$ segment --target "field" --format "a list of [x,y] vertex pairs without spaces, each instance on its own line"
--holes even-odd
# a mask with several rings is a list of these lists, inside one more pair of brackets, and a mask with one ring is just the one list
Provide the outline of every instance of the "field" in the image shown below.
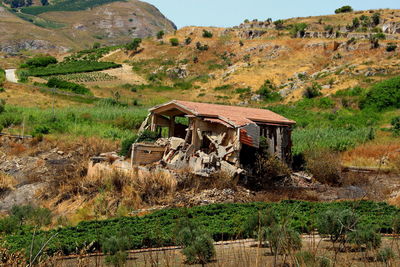
[[[36,238],[43,239],[57,233],[57,237],[50,242],[46,250],[49,255],[60,252],[66,256],[84,248],[87,244],[91,244],[91,250],[97,251],[101,246],[101,240],[106,236],[115,236],[122,232],[130,237],[129,249],[135,249],[149,247],[169,246],[176,244],[174,238],[174,227],[180,218],[188,217],[193,223],[203,226],[215,241],[240,239],[249,237],[245,229],[250,217],[258,212],[262,212],[266,209],[271,208],[281,216],[285,216],[290,213],[290,226],[301,233],[309,233],[315,229],[316,219],[326,210],[346,209],[353,210],[360,216],[360,223],[378,228],[381,233],[392,233],[391,223],[398,212],[397,208],[386,204],[366,201],[329,203],[317,203],[293,201],[285,201],[278,203],[221,204],[220,204],[195,207],[187,209],[172,209],[156,211],[146,216],[118,218],[101,221],[92,221],[82,222],[74,227],[68,227],[47,231],[36,232]],[[11,251],[19,251],[28,247],[31,242],[33,233],[28,228],[20,232],[5,237],[6,245]]]
[[44,6],[40,6],[26,7],[21,9],[21,12],[24,13],[34,15],[38,15],[42,13],[50,12],[63,11],[76,11],[83,10],[91,8],[116,1],[117,0],[93,0],[87,1],[77,0],[73,0],[71,1],[60,1],[55,3],[55,4]]
[[71,74],[75,73],[90,72],[103,70],[113,68],[118,68],[122,65],[111,62],[86,61],[71,61],[69,62],[65,62],[57,64],[46,66],[48,67],[41,67],[33,68],[29,69],[28,74],[29,76],[44,77],[42,76],[56,75]]
[[62,80],[80,83],[97,82],[109,81],[113,81],[117,79],[117,77],[115,76],[110,75],[106,73],[100,72],[91,72],[89,73],[81,73],[62,75],[53,75],[49,77],[44,77],[47,78],[54,77]]

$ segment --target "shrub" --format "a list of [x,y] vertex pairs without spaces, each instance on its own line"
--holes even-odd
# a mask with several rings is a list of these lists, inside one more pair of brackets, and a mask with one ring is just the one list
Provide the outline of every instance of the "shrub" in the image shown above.
[[149,130],[145,130],[141,133],[140,133],[137,141],[140,142],[152,142],[156,141],[159,137],[159,134],[156,132],[154,132]]
[[377,33],[375,34],[371,37],[379,40],[385,40],[386,39],[386,35],[383,33]]
[[210,47],[206,44],[203,45],[199,42],[196,43],[196,48],[200,51],[207,51],[209,48]]
[[52,215],[50,210],[46,208],[36,207],[35,207],[31,205],[27,205],[23,206],[13,206],[11,210],[11,216],[15,218],[16,222],[21,226],[25,224],[28,224],[41,227],[49,225],[51,223]]
[[187,37],[185,40],[185,44],[188,45],[190,45],[192,41],[192,38],[191,37]]
[[121,148],[119,154],[122,156],[128,157],[131,150],[132,144],[136,141],[137,137],[138,136],[133,136],[126,138],[121,141]]
[[360,108],[374,108],[381,111],[390,108],[400,108],[400,76],[397,77],[393,78],[378,83],[372,86],[372,88],[367,92],[365,96],[360,102]]
[[372,21],[375,26],[379,24],[380,24],[381,18],[381,14],[376,12],[376,14],[375,12],[372,16]]
[[186,258],[186,263],[193,264],[201,264],[203,265],[211,261],[211,260],[215,255],[215,248],[213,243],[214,241],[208,233],[195,224],[190,221],[186,218],[179,220],[176,226],[176,231],[177,243],[184,247],[182,251]]
[[367,249],[376,249],[380,247],[381,245],[381,236],[372,225],[358,225],[355,229],[348,234],[348,240],[351,244],[355,244],[357,246],[361,249],[363,246]]
[[278,30],[283,30],[285,28],[284,25],[284,20],[278,20],[274,22],[275,28]]
[[213,33],[209,31],[205,30],[203,30],[203,32],[202,36],[205,38],[212,38],[213,37]]
[[379,250],[377,255],[376,258],[379,262],[385,262],[385,263],[389,262],[395,258],[395,254],[393,250],[391,248],[387,247],[383,248],[384,249]]
[[339,154],[325,149],[314,149],[316,150],[309,151],[305,153],[306,168],[313,176],[319,182],[328,184],[333,185],[339,185],[341,178],[341,165],[340,158]]
[[163,39],[163,38],[165,34],[166,33],[162,30],[160,30],[157,34],[157,39],[160,39],[158,40],[162,39]]
[[37,56],[33,58],[26,61],[25,64],[30,68],[41,67],[45,67],[51,64],[55,64],[58,62],[56,58],[51,56]]
[[168,41],[170,41],[171,46],[178,46],[179,44],[179,39],[175,38],[172,38]]
[[393,118],[391,122],[392,128],[393,131],[396,136],[400,136],[400,116]]
[[290,176],[290,170],[288,166],[279,159],[273,156],[267,158],[263,155],[257,155],[255,161],[255,165],[253,170],[254,174],[254,178],[252,178],[251,184],[256,187],[266,185],[270,186],[274,182],[281,179]]
[[317,267],[330,267],[331,263],[330,259],[323,256],[318,257],[314,254],[309,251],[301,251],[297,253],[296,253],[295,257],[299,265],[295,265],[298,266]]
[[4,99],[0,99],[0,114],[4,112],[5,110],[5,103],[6,103]]
[[308,25],[304,23],[297,23],[293,25],[290,32],[291,32],[292,37],[294,38],[298,36],[301,38],[304,37],[306,28],[308,27]]
[[309,98],[309,99],[317,97],[322,95],[321,91],[322,87],[321,85],[314,81],[312,85],[307,87],[304,93],[304,97]]
[[50,127],[49,127],[46,125],[42,125],[35,127],[35,128],[32,134],[34,137],[46,134],[49,134],[50,132]]
[[112,236],[102,241],[102,249],[105,254],[107,254],[105,261],[107,265],[112,265],[116,267],[120,267],[125,266],[128,257],[128,253],[126,251],[129,247],[129,240],[127,236],[122,234],[117,235],[119,236]]
[[350,232],[356,227],[359,220],[358,216],[352,211],[348,209],[329,209],[322,213],[318,216],[316,224],[319,234],[328,236],[333,245],[337,242],[344,243],[347,241],[347,234]]
[[140,38],[135,38],[134,40],[129,43],[125,45],[125,48],[126,50],[137,51],[138,47],[139,48],[142,41],[142,39]]
[[397,47],[398,46],[394,43],[389,43],[386,47],[386,51],[389,52],[391,52],[396,51]]
[[352,26],[355,30],[356,29],[360,26],[360,20],[356,17],[355,17],[352,22]]
[[344,6],[335,10],[336,15],[337,14],[342,13],[353,12],[353,8],[351,6],[347,5],[345,6]]
[[90,90],[87,88],[85,86],[70,82],[66,81],[56,78],[50,78],[47,83],[46,85],[51,88],[56,88],[62,90],[70,91],[74,93],[79,94],[87,95],[91,94]]
[[262,86],[255,92],[258,94],[265,100],[279,100],[280,98],[280,97],[279,93],[275,92],[276,88],[274,84],[269,80],[266,80]]
[[334,27],[331,25],[326,25],[324,28],[324,30],[328,32],[329,34],[333,34],[334,30]]
[[28,77],[30,76],[30,72],[29,72],[25,70],[18,70],[17,73],[18,78],[18,82],[24,83],[28,81]]

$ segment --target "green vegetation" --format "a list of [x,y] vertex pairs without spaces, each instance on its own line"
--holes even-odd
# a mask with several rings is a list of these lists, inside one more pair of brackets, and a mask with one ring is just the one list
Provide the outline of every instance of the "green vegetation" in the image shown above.
[[386,47],[386,51],[388,52],[392,52],[396,51],[397,47],[398,46],[394,43],[388,43]]
[[213,33],[209,31],[205,30],[203,30],[203,32],[202,36],[205,38],[212,38],[213,37]]
[[166,33],[162,30],[158,32],[156,36],[158,37],[156,38],[160,40],[161,39],[163,39],[163,38],[165,34]]
[[307,29],[308,25],[305,23],[297,23],[293,25],[292,24],[290,31],[291,34],[293,38],[300,37],[300,38],[304,37],[306,29]]
[[37,56],[27,60],[21,67],[25,68],[26,67],[30,68],[45,67],[51,64],[55,64],[58,62],[56,58],[52,56]]
[[142,41],[142,39],[140,38],[136,38],[124,46],[126,50],[137,51],[138,47],[139,48]]
[[372,108],[376,109],[380,111],[392,108],[400,108],[400,76],[394,78],[382,81],[372,86],[360,103],[361,108],[365,109],[366,108]]
[[3,86],[2,88],[4,81],[5,83],[6,77],[6,75],[5,70],[4,70],[0,68],[0,92],[3,92],[4,90]]
[[312,98],[317,97],[322,95],[322,93],[320,92],[322,88],[322,86],[316,82],[313,82],[312,85],[307,87],[304,93],[304,97],[308,98]]
[[37,15],[48,12],[67,11],[75,11],[84,10],[109,3],[117,1],[118,0],[72,0],[68,1],[58,1],[51,5],[47,5],[42,3],[44,5],[42,6],[34,6],[21,8],[21,12],[24,13],[33,15]]
[[170,41],[171,46],[179,46],[179,39],[175,38],[172,38],[168,41]]
[[118,79],[116,76],[109,75],[108,73],[100,72],[88,72],[84,73],[78,73],[62,75],[56,75],[50,76],[50,78],[52,77],[67,81],[82,83],[91,82],[112,81]]
[[351,6],[345,5],[347,6],[344,6],[335,10],[335,12],[336,14],[343,13],[353,12],[353,8]]
[[113,46],[99,47],[97,48],[93,47],[92,49],[82,50],[78,52],[77,52],[70,56],[65,58],[64,60],[65,62],[81,60],[92,61],[97,61],[102,57],[107,54],[123,47],[122,45],[117,45],[119,46]]
[[281,99],[280,93],[276,92],[276,87],[270,80],[266,80],[262,86],[255,92],[258,94],[262,97],[263,100],[268,101],[276,101]]
[[[122,231],[129,239],[129,243],[126,248],[131,249],[156,246],[156,247],[176,244],[174,230],[178,224],[179,218],[188,217],[192,224],[203,226],[205,231],[216,241],[250,237],[250,235],[246,230],[249,218],[267,209],[274,210],[279,220],[285,218],[285,214],[296,214],[287,221],[287,227],[299,233],[307,233],[316,229],[316,221],[328,210],[354,210],[360,225],[369,225],[384,233],[392,232],[391,223],[392,219],[400,210],[385,203],[380,203],[367,201],[349,202],[316,203],[297,201],[283,201],[279,203],[218,204],[195,207],[187,209],[170,209],[158,211],[151,214],[139,217],[131,217],[119,218],[101,221],[91,221],[81,222],[76,226],[36,232],[37,238],[48,237],[58,233],[57,237],[51,240],[45,250],[46,254],[50,255],[59,252],[67,255],[81,250],[88,244],[93,244],[92,248],[99,249],[102,244],[102,237],[118,236]],[[24,226],[24,230],[5,237],[5,244],[12,251],[19,251],[29,246],[31,242],[33,232]]]
[[132,136],[134,131],[138,129],[147,114],[147,110],[143,108],[131,107],[121,104],[113,99],[105,100],[96,102],[96,106],[86,107],[73,107],[52,109],[26,108],[6,105],[5,111],[0,114],[0,123],[4,128],[21,125],[25,117],[25,131],[34,133],[41,127],[42,129],[47,128],[50,134],[67,134],[75,136],[84,136],[88,137],[93,136],[112,139],[123,139]]
[[46,67],[29,68],[28,72],[28,76],[35,76],[40,77],[45,76],[65,74],[98,71],[113,68],[121,67],[122,65],[111,62],[104,62],[92,61],[81,60],[77,61],[72,61],[49,65]]
[[400,136],[400,116],[393,118],[391,122],[393,132],[395,136]]
[[91,95],[91,93],[89,89],[82,85],[66,81],[56,78],[50,78],[47,83],[47,86],[50,88],[56,88],[62,90],[69,91],[77,94],[90,95]]

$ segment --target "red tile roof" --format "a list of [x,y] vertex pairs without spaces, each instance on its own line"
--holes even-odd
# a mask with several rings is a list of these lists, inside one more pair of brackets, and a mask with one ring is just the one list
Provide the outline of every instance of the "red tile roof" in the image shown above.
[[185,110],[192,114],[192,115],[220,119],[236,127],[241,127],[250,123],[259,122],[281,124],[286,125],[290,125],[295,124],[295,121],[290,120],[284,117],[269,110],[265,109],[261,109],[244,107],[223,105],[203,103],[184,101],[175,100],[160,106],[156,107],[150,110],[156,112],[160,108],[165,108],[171,104],[171,109],[175,104],[181,109]]

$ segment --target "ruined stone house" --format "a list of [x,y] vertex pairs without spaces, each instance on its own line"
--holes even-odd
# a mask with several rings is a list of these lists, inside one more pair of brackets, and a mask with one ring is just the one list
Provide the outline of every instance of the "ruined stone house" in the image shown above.
[[168,167],[173,168],[189,168],[195,173],[201,175],[207,175],[218,170],[222,170],[233,175],[241,173],[245,165],[254,163],[256,153],[260,145],[261,137],[265,137],[269,155],[274,155],[290,165],[292,158],[291,149],[292,145],[291,138],[292,127],[295,122],[266,109],[260,109],[244,107],[180,101],[176,100],[150,108],[148,116],[139,131],[150,130],[165,136],[154,143],[134,143],[132,150],[132,165],[142,165],[160,161]]

